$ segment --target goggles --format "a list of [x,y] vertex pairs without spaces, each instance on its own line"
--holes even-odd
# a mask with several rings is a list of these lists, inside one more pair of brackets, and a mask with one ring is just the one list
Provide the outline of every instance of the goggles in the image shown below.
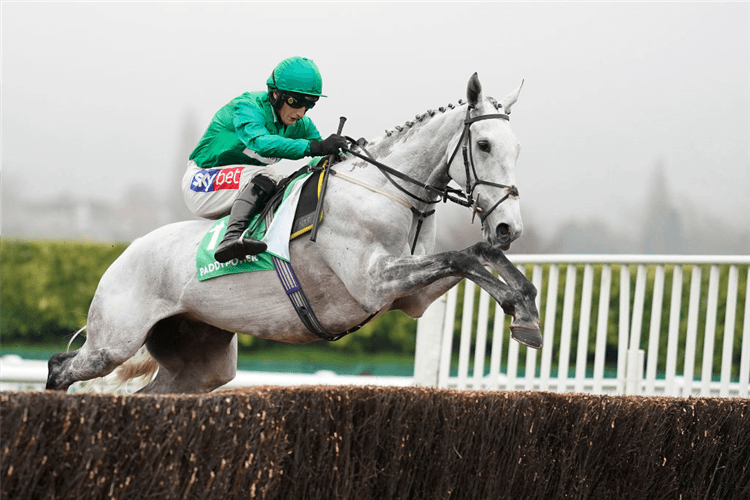
[[291,107],[296,109],[304,107],[309,110],[314,107],[319,98],[318,96],[314,96],[310,95],[295,93],[293,94],[284,92],[281,96],[281,100],[286,104]]

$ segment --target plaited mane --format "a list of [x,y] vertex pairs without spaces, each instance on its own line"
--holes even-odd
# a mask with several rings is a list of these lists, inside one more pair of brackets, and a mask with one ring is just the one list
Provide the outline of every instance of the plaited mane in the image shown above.
[[[425,112],[421,114],[417,114],[414,121],[407,120],[403,126],[397,125],[391,130],[385,129],[385,137],[390,137],[394,135],[398,135],[402,132],[411,128],[416,125],[418,125],[422,122],[426,123],[431,117],[435,116],[438,112],[443,113],[450,109],[454,109],[456,106],[450,102],[446,107],[439,107],[437,110],[429,109]],[[501,105],[492,97],[487,97],[488,101],[497,109],[500,109]],[[460,106],[467,104],[463,99],[459,99],[458,104]]]

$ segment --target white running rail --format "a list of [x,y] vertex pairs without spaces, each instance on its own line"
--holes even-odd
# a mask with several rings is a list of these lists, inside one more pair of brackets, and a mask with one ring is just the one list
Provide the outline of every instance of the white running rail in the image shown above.
[[[539,352],[509,340],[508,319],[487,293],[466,280],[462,296],[463,311],[460,329],[455,328],[459,287],[455,287],[433,304],[418,322],[414,383],[444,388],[517,390],[682,396],[749,397],[750,386],[750,256],[586,255],[516,255],[508,257],[535,285],[538,291],[536,303],[541,316],[544,346]],[[458,336],[457,353],[454,347],[454,329]],[[717,317],[724,326],[717,329]]]
[[[312,374],[239,371],[234,379],[221,389],[266,385],[286,386],[307,385],[351,385],[408,386],[413,385],[413,377],[388,376],[339,375],[330,371],[322,371]],[[25,360],[15,355],[7,355],[0,358],[0,391],[35,391],[44,389],[47,376],[47,361]],[[68,390],[72,393],[81,392],[131,394],[145,385],[149,381],[136,379],[120,387],[114,380],[114,373],[104,378],[88,382],[77,382]]]

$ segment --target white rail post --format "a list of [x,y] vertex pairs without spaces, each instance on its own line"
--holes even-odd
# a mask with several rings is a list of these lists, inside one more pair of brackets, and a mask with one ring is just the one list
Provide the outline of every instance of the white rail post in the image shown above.
[[711,387],[713,367],[713,359],[715,339],[717,308],[719,288],[719,265],[712,265],[710,269],[707,307],[704,340],[704,349],[702,362],[701,383],[701,396],[709,396]]
[[697,264],[692,267],[688,313],[687,335],[686,339],[684,369],[683,373],[684,379],[684,384],[682,390],[682,396],[687,397],[692,394],[697,338],[697,333],[699,318],[699,311],[701,298],[701,285],[702,273],[700,264]]
[[739,397],[746,398],[750,392],[750,267],[748,267],[745,298],[744,321],[741,348],[741,355],[739,377]]
[[620,286],[619,309],[618,343],[617,366],[617,394],[625,394],[625,386],[628,344],[629,336],[630,287],[630,275],[629,264],[623,263],[620,268]]
[[477,324],[477,332],[474,359],[474,378],[473,387],[476,389],[486,388],[487,384],[484,377],[484,372],[486,349],[489,312],[490,296],[486,291],[480,289],[479,293],[480,297]]
[[683,266],[679,264],[675,264],[673,268],[671,301],[668,331],[668,339],[666,364],[665,387],[664,395],[669,396],[677,396],[678,392],[675,386],[675,382],[679,337],[679,333],[681,309],[681,301],[683,282]]
[[657,369],[657,363],[658,359],[662,309],[664,289],[665,271],[663,265],[656,265],[655,271],[649,334],[649,342],[646,375],[646,395],[654,395]]
[[554,347],[554,340],[559,274],[559,265],[552,263],[550,267],[548,279],[547,298],[544,320],[544,346],[542,349],[542,356],[540,372],[540,390],[545,391],[549,390],[550,382],[552,352]]
[[414,369],[414,383],[418,386],[438,387],[438,383],[441,358],[442,339],[444,327],[447,296],[444,294],[430,305],[419,320],[417,326]]
[[578,344],[577,349],[575,373],[575,392],[584,392],[584,385],[586,381],[586,375],[588,355],[589,333],[594,272],[593,264],[585,264],[584,271],[581,304],[581,310],[579,318]]
[[466,389],[469,383],[470,346],[473,334],[474,302],[474,298],[476,285],[472,282],[468,280],[464,280],[464,294],[462,318],[459,347],[458,376],[458,389]]
[[567,266],[563,308],[561,339],[558,366],[558,379],[557,392],[568,392],[568,375],[572,330],[572,326],[576,291],[577,263],[569,263]]
[[610,264],[606,264],[602,266],[597,327],[594,368],[594,380],[593,393],[602,393],[603,389],[604,373],[609,309],[611,282],[611,275],[612,269]]
[[640,389],[643,378],[643,369],[645,354],[643,349],[628,349],[627,354],[626,369],[625,394],[630,395],[636,395],[640,393]]
[[438,378],[438,387],[443,388],[448,387],[450,382],[450,373],[454,332],[454,323],[458,291],[458,287],[454,286],[446,294],[447,299],[441,344],[440,364]]
[[492,344],[491,349],[489,384],[489,389],[501,389],[500,381],[501,373],[501,364],[504,338],[505,334],[504,328],[505,322],[505,315],[500,305],[496,303],[495,307]]
[[[507,386],[506,390],[512,391],[517,390],[517,379],[519,351],[519,343],[515,341],[509,341],[508,346],[507,370],[506,372]],[[525,275],[525,266],[516,266],[521,273]]]
[[732,356],[735,332],[736,312],[739,274],[737,265],[731,265],[729,269],[727,288],[727,297],[724,328],[720,385],[719,397],[725,397],[729,396],[729,385],[731,377],[732,363]]
[[[537,355],[537,349],[526,349],[526,354],[525,383],[524,388],[527,390],[532,390],[537,383],[536,375]],[[532,273],[532,282],[537,290],[537,295],[535,299],[535,303],[538,311],[541,311],[541,299],[543,280],[543,269],[541,265],[534,265]]]
[[645,299],[646,279],[646,267],[643,263],[637,266],[636,283],[633,304],[633,314],[629,339],[629,347],[627,351],[626,364],[626,382],[625,393],[630,395],[641,394],[641,384],[643,376],[643,358],[644,352],[640,347],[643,313]]

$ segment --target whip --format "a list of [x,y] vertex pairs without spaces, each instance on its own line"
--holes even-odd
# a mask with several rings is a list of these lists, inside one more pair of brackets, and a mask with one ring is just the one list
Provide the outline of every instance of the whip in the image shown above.
[[[332,154],[328,156],[326,168],[323,171],[321,175],[323,176],[320,193],[318,198],[315,215],[311,232],[310,241],[315,242],[316,240],[325,194],[327,189],[327,185],[329,177],[329,172],[336,154]],[[347,119],[348,118],[341,116],[339,122],[337,132],[338,136],[342,134],[344,125]]]

